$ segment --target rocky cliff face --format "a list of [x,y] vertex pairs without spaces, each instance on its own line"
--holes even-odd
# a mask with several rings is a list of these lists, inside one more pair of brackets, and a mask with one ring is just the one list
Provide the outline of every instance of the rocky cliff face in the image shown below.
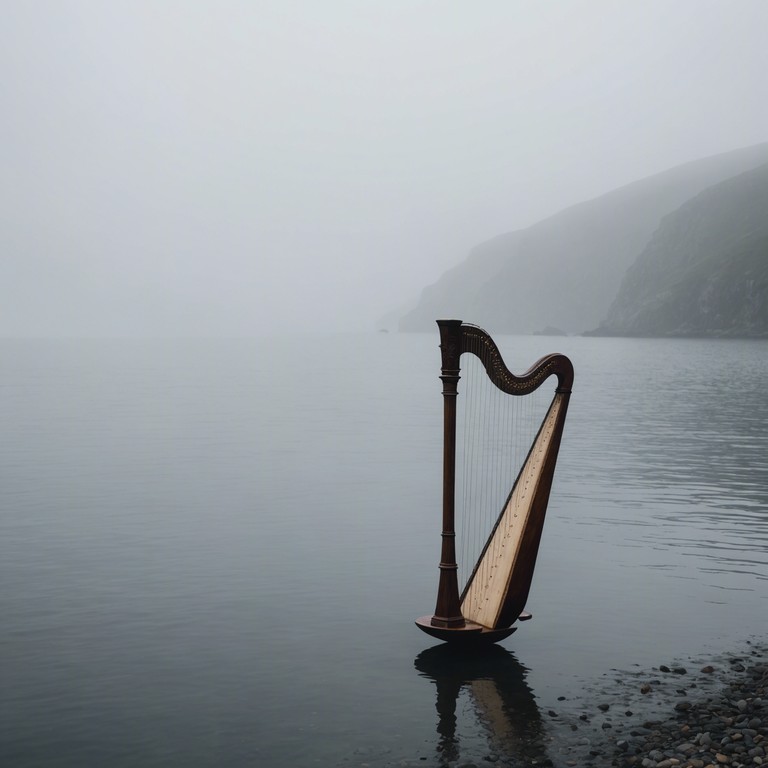
[[425,289],[416,308],[400,319],[400,331],[432,331],[437,317],[454,317],[481,324],[497,333],[532,333],[549,326],[573,333],[595,328],[605,316],[625,274],[648,243],[662,218],[707,188],[768,161],[768,143],[689,163],[634,183],[593,200],[573,206],[529,228],[500,236],[476,247],[465,262],[441,277],[435,284]]
[[643,252],[629,269],[618,293],[596,335],[651,336],[715,336],[768,337],[768,168],[767,164],[707,189],[665,218]]

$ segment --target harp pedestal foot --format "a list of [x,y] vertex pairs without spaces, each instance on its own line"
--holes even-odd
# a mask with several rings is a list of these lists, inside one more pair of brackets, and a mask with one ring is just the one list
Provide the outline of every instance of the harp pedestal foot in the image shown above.
[[455,644],[459,644],[468,646],[490,644],[504,639],[516,631],[518,627],[511,627],[496,629],[491,629],[467,620],[465,626],[452,628],[446,627],[436,627],[431,624],[432,615],[426,615],[416,620],[416,625],[424,632],[443,641]]

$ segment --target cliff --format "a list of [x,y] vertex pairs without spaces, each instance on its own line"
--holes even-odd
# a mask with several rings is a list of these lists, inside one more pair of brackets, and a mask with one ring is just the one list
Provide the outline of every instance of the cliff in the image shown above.
[[617,296],[595,335],[650,336],[709,336],[768,337],[768,163],[707,189],[665,218],[640,256],[627,272]]
[[443,275],[435,284],[425,288],[416,307],[401,318],[399,325],[401,331],[432,331],[436,317],[454,317],[481,324],[498,333],[531,333],[549,326],[575,333],[595,328],[605,317],[626,272],[645,248],[663,218],[704,190],[724,180],[768,162],[768,144],[762,144],[688,163],[633,183],[595,199],[572,206],[528,228],[505,234],[477,246],[463,263]]

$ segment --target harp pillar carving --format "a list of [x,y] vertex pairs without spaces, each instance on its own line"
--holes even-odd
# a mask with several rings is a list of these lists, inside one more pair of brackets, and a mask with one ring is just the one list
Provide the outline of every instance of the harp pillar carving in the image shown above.
[[465,627],[465,621],[461,611],[455,545],[455,483],[456,401],[460,376],[459,361],[461,350],[461,320],[446,320],[437,322],[440,328],[442,365],[440,377],[443,383],[444,423],[442,549],[439,567],[440,575],[435,613],[430,622],[437,627]]

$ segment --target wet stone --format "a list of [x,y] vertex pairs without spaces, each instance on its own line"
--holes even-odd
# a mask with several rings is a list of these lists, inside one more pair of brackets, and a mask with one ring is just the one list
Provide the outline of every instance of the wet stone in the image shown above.
[[[608,714],[604,722],[590,723],[586,715],[581,717],[580,730],[591,730],[592,742],[575,761],[580,768],[715,768],[722,766],[737,768],[768,767],[768,718],[761,717],[768,688],[768,667],[761,660],[760,669],[738,657],[732,664],[727,657],[705,667],[697,666],[703,674],[710,675],[697,689],[693,683],[676,691],[671,677],[658,681],[625,677],[621,705],[616,698],[608,708],[595,704],[603,713],[611,709],[623,715],[612,724],[616,735],[610,740]],[[633,722],[633,710],[655,715],[658,719]],[[598,752],[603,747],[602,755],[587,757],[585,751],[591,747],[590,752]],[[640,698],[642,694],[653,692],[653,696]],[[738,671],[742,665],[746,673]]]

